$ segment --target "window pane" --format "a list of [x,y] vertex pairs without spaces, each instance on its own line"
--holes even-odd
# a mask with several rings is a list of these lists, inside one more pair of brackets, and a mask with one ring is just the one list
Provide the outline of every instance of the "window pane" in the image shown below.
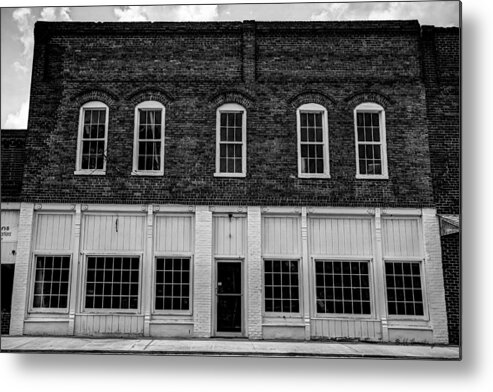
[[69,271],[70,267],[70,257],[66,256],[48,257],[36,256],[36,266],[34,287],[33,306],[35,308],[45,307],[52,308],[65,308],[67,303],[68,293],[69,274],[61,271]]
[[286,313],[299,312],[299,298],[298,275],[298,260],[264,260],[264,267],[265,273],[264,280],[265,308],[266,312],[284,312]]
[[[156,276],[162,277],[156,280],[156,287],[155,310],[189,310],[189,299],[190,293],[189,286],[190,258],[157,258],[156,269]],[[166,263],[166,274],[163,267]]]
[[422,293],[420,285],[416,286],[414,283],[419,282],[420,278],[419,262],[386,262],[387,301],[389,314],[394,315],[409,315],[418,316],[423,315],[423,304]]

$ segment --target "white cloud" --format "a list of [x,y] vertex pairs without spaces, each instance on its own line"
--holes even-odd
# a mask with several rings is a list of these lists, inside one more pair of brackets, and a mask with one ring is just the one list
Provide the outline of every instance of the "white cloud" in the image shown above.
[[24,74],[28,73],[29,69],[29,67],[20,63],[19,61],[15,61],[13,64],[13,67],[16,72],[24,73]]
[[210,21],[218,19],[218,5],[181,5],[179,6],[134,6],[118,7],[114,9],[114,13],[118,20],[126,22],[133,21]]
[[123,8],[114,8],[114,12],[119,21],[124,22],[148,21],[146,14],[146,7],[138,6],[128,6]]
[[8,129],[27,129],[28,116],[29,106],[29,100],[22,102],[20,109],[16,113],[12,113],[8,114],[7,119],[3,128]]
[[12,13],[13,18],[16,23],[17,27],[21,34],[19,39],[23,45],[23,56],[28,56],[32,55],[32,51],[34,43],[33,29],[34,23],[34,18],[31,14],[31,10],[28,8],[18,8]]
[[70,8],[68,7],[44,7],[41,12],[40,19],[38,20],[49,21],[71,21],[70,12]]
[[336,3],[330,4],[325,6],[323,10],[311,16],[311,21],[338,21],[343,19],[342,17],[349,7],[349,4],[343,3]]

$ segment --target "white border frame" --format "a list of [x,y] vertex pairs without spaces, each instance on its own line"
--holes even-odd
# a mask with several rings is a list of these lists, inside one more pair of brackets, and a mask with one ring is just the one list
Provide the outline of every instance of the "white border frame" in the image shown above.
[[[31,256],[32,264],[30,269],[31,269],[32,278],[30,280],[29,290],[30,290],[28,306],[28,311],[29,315],[36,314],[69,314],[71,296],[72,294],[71,290],[72,274],[73,274],[72,267],[72,254],[70,251],[63,253],[59,251],[40,251],[38,252],[34,251]],[[38,256],[43,257],[70,257],[69,266],[69,278],[68,282],[67,305],[65,308],[50,308],[44,307],[36,308],[33,306],[34,294],[34,290],[36,275],[36,259]]]
[[[106,175],[107,154],[108,138],[109,126],[108,128],[109,120],[109,107],[104,103],[100,101],[91,101],[82,105],[79,112],[79,125],[77,143],[76,165],[76,169],[74,172],[75,175]],[[105,120],[105,133],[104,150],[103,169],[81,169],[82,151],[82,139],[84,123],[85,111],[87,109],[103,109],[106,111]]]
[[[371,102],[366,102],[358,105],[354,110],[354,123],[356,170],[356,179],[388,179],[387,151],[386,134],[386,127],[385,110],[381,105]],[[372,174],[361,174],[359,164],[359,148],[357,126],[357,112],[366,113],[379,113],[380,129],[380,139],[382,167],[382,174],[378,175]]]
[[[126,253],[111,251],[99,251],[92,252],[83,252],[83,267],[81,270],[82,275],[80,281],[81,286],[80,289],[81,294],[80,299],[80,312],[84,315],[111,315],[115,314],[130,315],[143,315],[143,311],[142,307],[143,303],[143,268],[144,252],[132,252]],[[85,304],[87,284],[87,261],[88,257],[117,257],[126,258],[139,257],[139,278],[138,309],[119,309],[99,308],[95,309],[91,308],[86,308]]]
[[[296,111],[297,131],[297,141],[298,163],[298,178],[330,178],[330,167],[329,162],[330,158],[329,153],[328,119],[327,109],[321,105],[313,103],[309,103],[299,106]],[[301,123],[300,121],[301,117],[301,112],[318,113],[322,113],[322,125],[323,147],[323,161],[324,173],[303,173],[301,170]]]
[[[247,113],[246,109],[242,106],[238,104],[234,103],[226,103],[217,108],[216,113],[216,164],[214,176],[217,177],[246,177],[247,167],[246,169],[247,161],[247,134],[246,130],[247,122]],[[242,173],[236,173],[220,172],[220,119],[221,113],[234,113],[237,112],[243,112],[242,119]]]
[[[133,162],[131,175],[144,176],[164,176],[164,154],[165,132],[165,106],[157,101],[144,101],[136,105],[134,112],[134,135],[133,158]],[[139,133],[139,109],[148,109],[161,110],[162,115],[161,128],[161,133],[160,170],[138,170],[138,155]]]

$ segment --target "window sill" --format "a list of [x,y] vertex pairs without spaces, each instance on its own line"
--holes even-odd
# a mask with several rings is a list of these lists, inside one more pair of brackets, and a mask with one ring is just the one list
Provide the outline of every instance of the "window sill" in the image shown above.
[[238,178],[242,178],[246,177],[246,173],[216,173],[218,172],[214,173],[214,177],[225,177]]
[[356,179],[366,179],[383,180],[388,180],[388,175],[365,175],[357,174],[356,177]]
[[86,175],[90,176],[94,175],[95,176],[99,176],[106,175],[106,173],[105,171],[97,170],[99,171],[89,170],[76,170],[75,172],[74,170],[74,175]]
[[29,310],[29,314],[46,314],[48,313],[55,314],[59,315],[68,314],[68,308],[32,308]]
[[164,176],[164,171],[132,171],[131,174],[133,176]]
[[329,179],[331,178],[329,174],[313,174],[299,173],[298,176],[298,178],[311,179]]

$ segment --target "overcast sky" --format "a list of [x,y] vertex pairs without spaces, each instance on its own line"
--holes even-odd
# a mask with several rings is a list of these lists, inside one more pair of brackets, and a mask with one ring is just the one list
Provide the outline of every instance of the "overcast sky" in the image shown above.
[[430,24],[438,26],[459,26],[459,1],[401,2],[348,2],[344,3],[330,2],[321,3],[247,4],[181,5],[131,6],[124,5],[116,6],[82,7],[70,6],[70,1],[61,2],[65,7],[40,7],[2,8],[1,13],[1,128],[21,129],[27,127],[32,56],[34,23],[39,20],[53,21],[205,21],[278,20],[282,21],[295,20],[311,21],[416,19],[422,24]]

